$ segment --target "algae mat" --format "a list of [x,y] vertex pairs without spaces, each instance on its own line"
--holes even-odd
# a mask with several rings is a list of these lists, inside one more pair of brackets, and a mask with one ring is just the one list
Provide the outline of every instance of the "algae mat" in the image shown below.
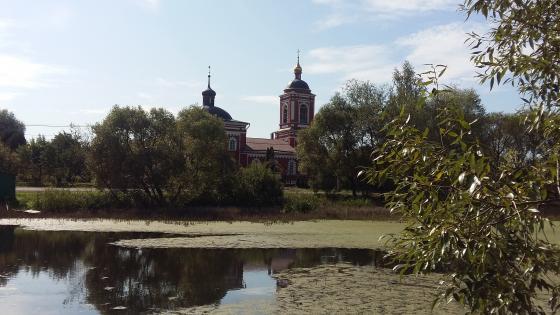
[[[109,220],[101,219],[79,220],[57,219],[1,219],[0,225],[19,225],[27,229],[37,230],[111,232],[154,232],[174,234],[174,237],[153,238],[116,241],[117,245],[140,248],[151,247],[168,248],[177,247],[200,248],[321,248],[330,247],[376,249],[384,247],[384,241],[378,239],[384,234],[399,233],[405,225],[396,222],[374,221],[339,220],[299,221],[288,223],[260,223],[243,221],[225,222],[150,221],[132,220]],[[183,234],[185,237],[176,237]]]
[[162,314],[187,314],[191,315],[208,314],[358,314],[463,314],[467,311],[456,303],[443,303],[432,310],[431,306],[438,291],[438,285],[441,275],[405,276],[401,278],[389,269],[383,269],[370,266],[354,266],[346,264],[322,265],[310,268],[297,268],[285,270],[273,277],[288,284],[284,287],[278,287],[274,301],[241,302],[234,304],[215,304],[165,312]]

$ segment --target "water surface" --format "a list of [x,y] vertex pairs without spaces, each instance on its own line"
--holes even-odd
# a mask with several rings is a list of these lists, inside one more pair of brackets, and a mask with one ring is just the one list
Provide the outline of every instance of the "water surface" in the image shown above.
[[0,226],[0,308],[2,314],[132,314],[147,313],[216,303],[225,304],[244,301],[269,299],[273,302],[276,289],[276,280],[270,276],[287,268],[304,267],[344,261],[357,265],[381,264],[383,253],[370,250],[329,249],[135,249],[118,247],[108,243],[121,239],[163,236],[155,233],[114,233],[31,231],[14,226]]

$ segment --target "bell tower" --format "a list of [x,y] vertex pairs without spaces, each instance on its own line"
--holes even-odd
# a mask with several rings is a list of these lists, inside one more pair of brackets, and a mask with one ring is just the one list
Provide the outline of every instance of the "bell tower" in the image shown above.
[[289,82],[282,95],[280,95],[279,129],[275,134],[275,139],[285,139],[294,148],[297,144],[297,131],[303,128],[307,128],[313,119],[314,115],[315,95],[311,91],[307,83],[301,79],[302,71],[299,58],[299,51],[298,49],[297,63],[294,69],[294,79]]

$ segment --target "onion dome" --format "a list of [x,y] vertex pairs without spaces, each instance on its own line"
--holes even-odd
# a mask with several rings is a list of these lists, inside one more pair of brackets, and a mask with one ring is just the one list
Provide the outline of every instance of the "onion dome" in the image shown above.
[[208,84],[207,89],[202,92],[203,100],[203,109],[209,113],[223,120],[232,120],[231,115],[226,111],[220,108],[215,106],[214,104],[216,93],[210,86],[210,80],[211,76],[210,71],[210,65],[209,67],[208,80]]
[[294,69],[294,74],[295,76],[293,80],[289,82],[287,88],[286,86],[286,90],[297,90],[301,92],[310,92],[310,89],[307,83],[301,79],[302,69],[299,62],[299,50],[298,53],[297,64]]
[[233,119],[232,118],[230,114],[226,111],[218,107],[214,106],[203,106],[203,109],[207,111],[209,113],[225,121],[229,121]]

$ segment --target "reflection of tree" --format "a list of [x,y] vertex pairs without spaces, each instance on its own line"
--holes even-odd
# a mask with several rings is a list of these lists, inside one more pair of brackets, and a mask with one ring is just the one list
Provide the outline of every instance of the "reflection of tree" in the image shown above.
[[5,286],[7,283],[9,278],[18,273],[18,267],[16,263],[17,257],[13,252],[14,244],[14,232],[15,226],[0,226],[0,286]]
[[35,275],[46,271],[54,280],[69,279],[71,284],[67,301],[79,299],[85,288],[85,300],[103,313],[109,313],[114,306],[123,306],[127,308],[126,313],[134,314],[154,309],[169,309],[219,302],[228,290],[243,288],[243,269],[268,267],[269,272],[276,272],[286,268],[297,267],[309,267],[322,263],[331,263],[344,261],[359,265],[372,264],[383,266],[383,253],[366,250],[338,249],[159,249],[142,250],[128,249],[107,244],[119,238],[135,238],[148,236],[146,234],[132,233],[47,232],[28,231],[10,226],[0,226],[0,286],[6,285],[10,278],[15,277],[19,270],[25,270]]
[[67,232],[56,232],[42,233],[20,229],[13,226],[0,226],[0,274],[4,276],[0,280],[0,285],[6,285],[8,279],[15,276],[21,268],[35,276],[43,271],[48,270],[52,278],[58,280],[66,278],[70,272],[75,272],[75,263],[83,251],[84,245],[90,238],[84,233],[72,233],[70,237]]
[[230,289],[242,288],[243,264],[233,255],[232,251],[224,250],[182,249],[167,249],[135,250],[109,246],[104,248],[91,257],[90,264],[97,266],[87,274],[86,283],[88,290],[88,302],[98,306],[101,311],[106,311],[117,305],[126,307],[132,313],[138,312],[151,308],[158,308],[169,309],[175,307],[184,307],[207,304],[218,302]]

